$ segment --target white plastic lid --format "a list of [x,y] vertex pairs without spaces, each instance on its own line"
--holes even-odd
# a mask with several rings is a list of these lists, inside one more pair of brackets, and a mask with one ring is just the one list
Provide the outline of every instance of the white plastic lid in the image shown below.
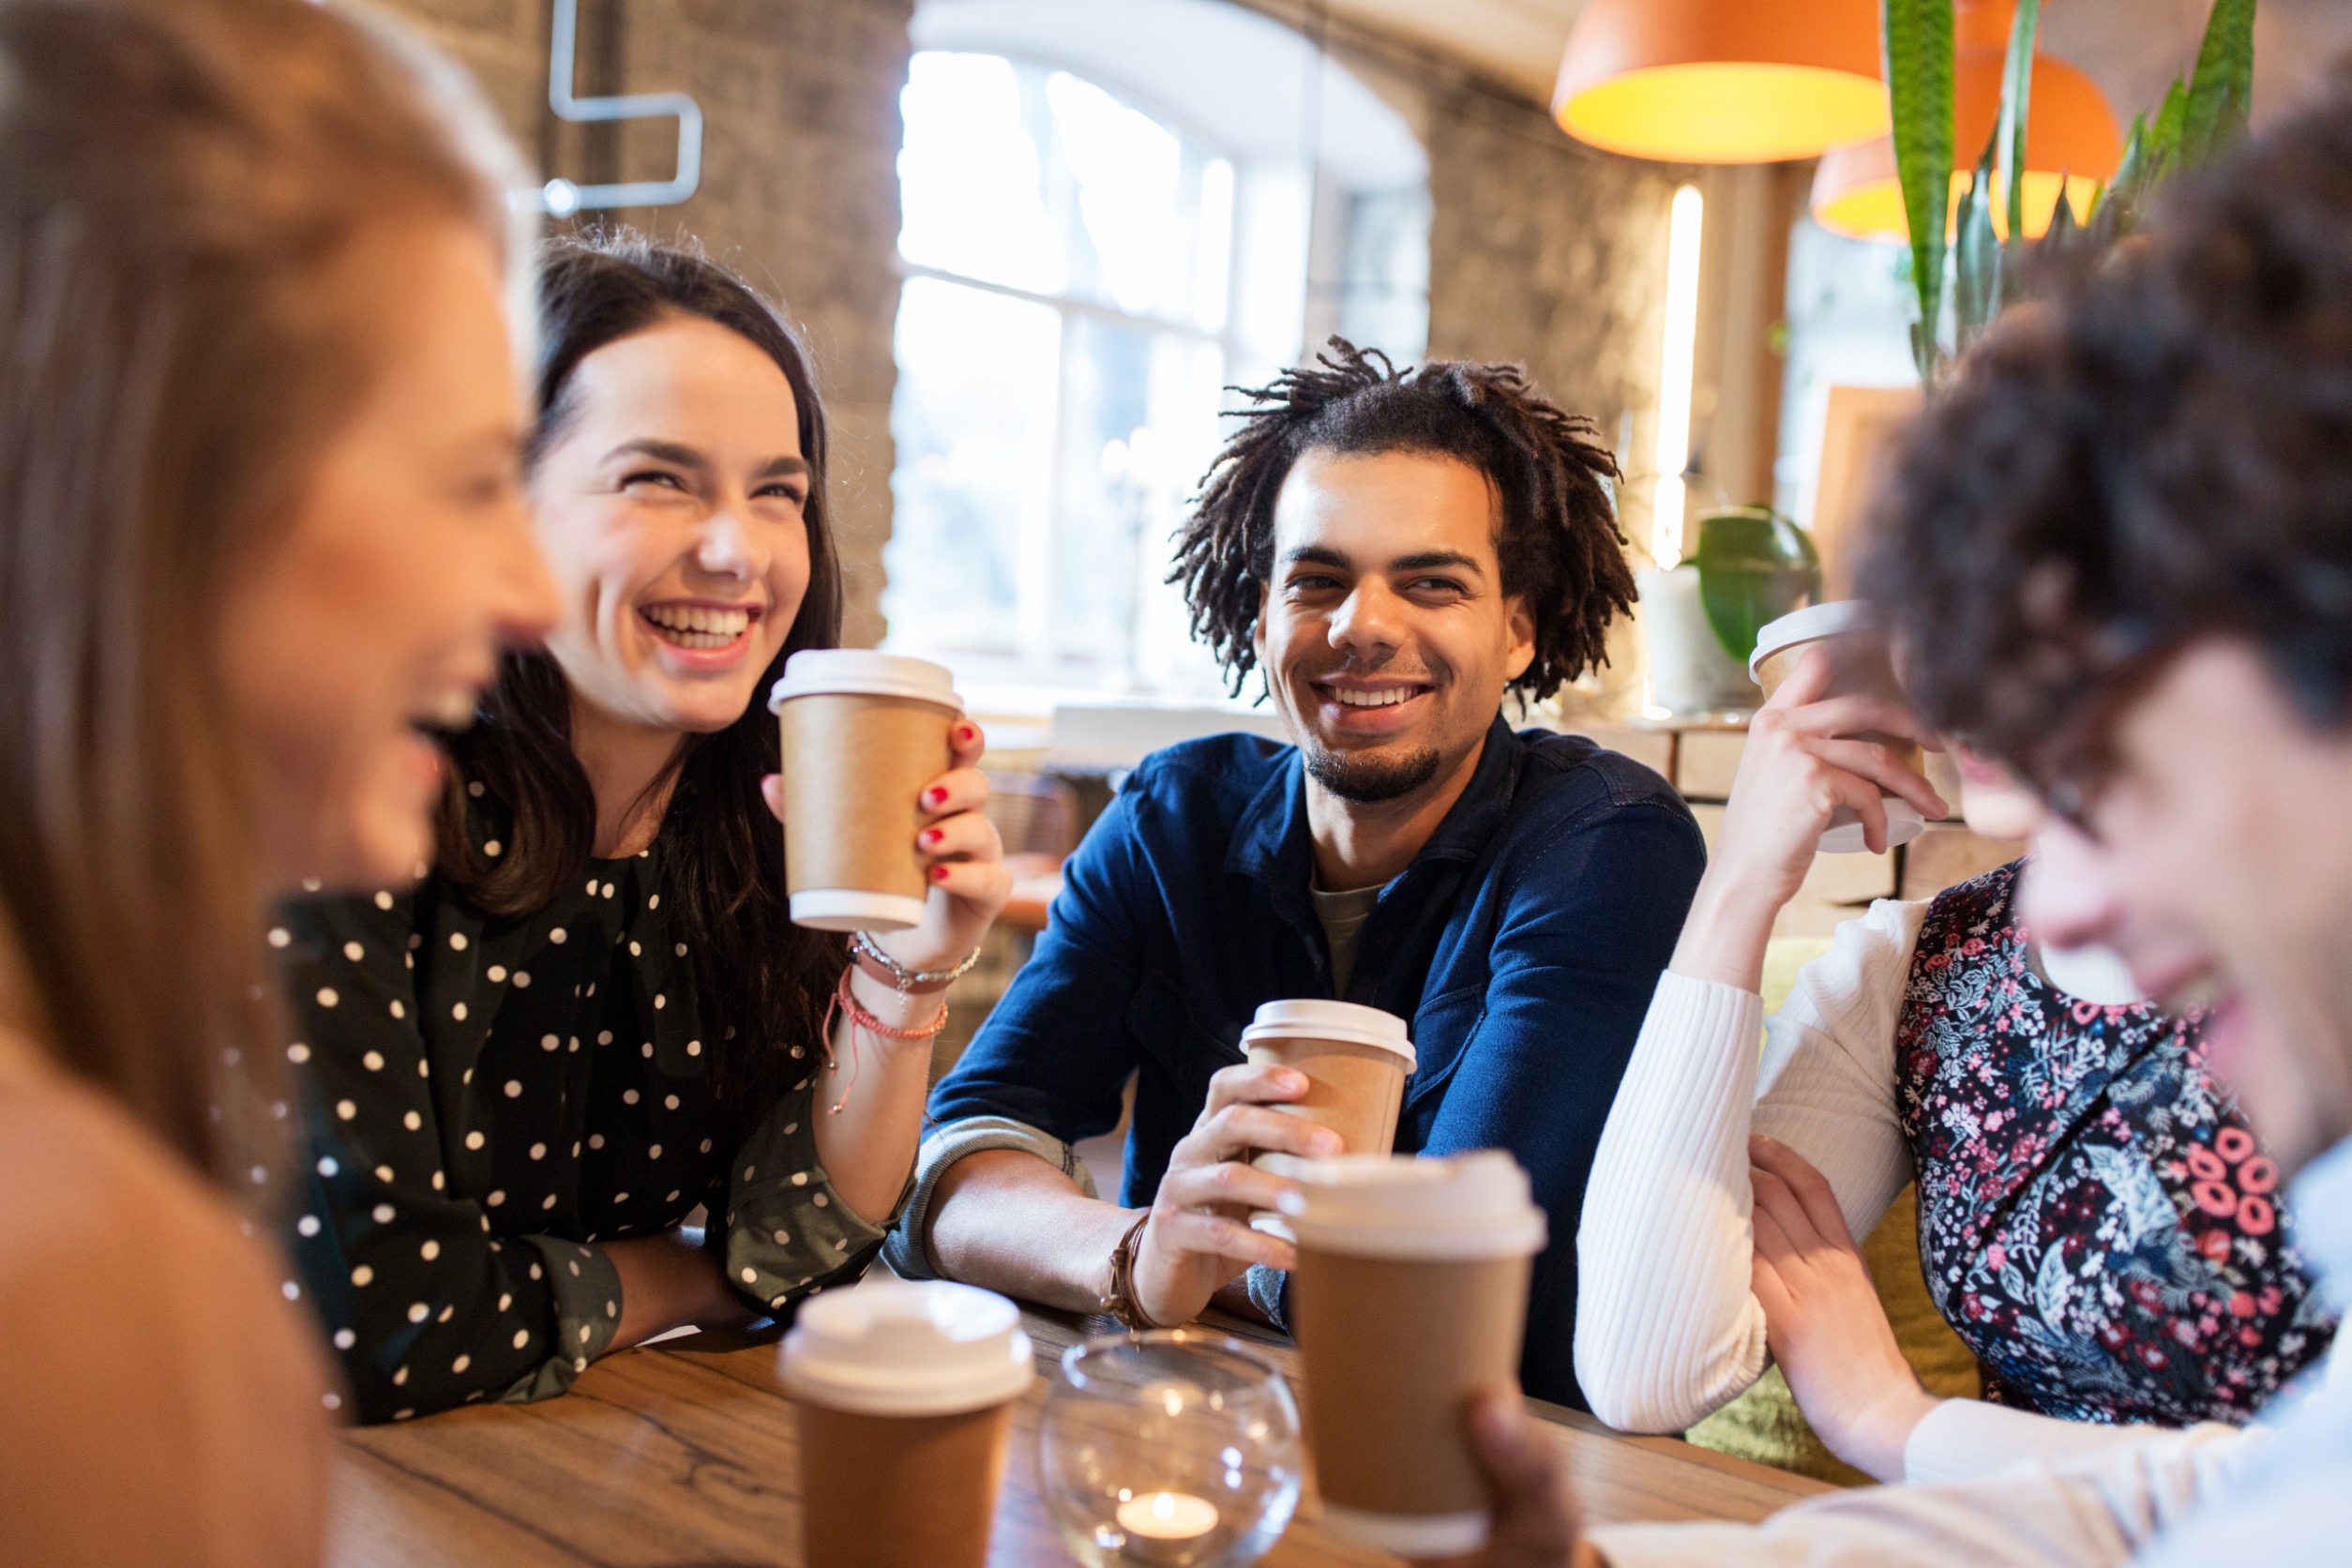
[[1762,661],[1772,654],[1790,645],[1838,635],[1874,629],[1876,626],[1868,606],[1860,600],[1836,600],[1806,607],[1773,621],[1759,628],[1756,644],[1748,662],[1749,674],[1756,679]]
[[815,695],[873,695],[927,701],[960,712],[964,704],[954,687],[952,671],[927,660],[867,650],[824,649],[804,650],[792,656],[781,677],[773,685],[768,704],[772,712],[792,698]]
[[1545,1214],[1531,1199],[1528,1176],[1504,1150],[1483,1150],[1449,1158],[1351,1154],[1311,1161],[1301,1174],[1297,1190],[1281,1195],[1278,1205],[1304,1244],[1346,1255],[1432,1260],[1463,1260],[1528,1255],[1543,1250],[1548,1235]]
[[1324,1040],[1361,1045],[1388,1050],[1402,1058],[1408,1074],[1415,1069],[1418,1057],[1409,1039],[1409,1027],[1406,1019],[1380,1009],[1337,1001],[1303,999],[1269,1002],[1260,1005],[1241,1037],[1244,1048],[1255,1040],[1271,1038]]
[[1033,1379],[1031,1346],[1014,1303],[990,1291],[942,1281],[912,1282],[884,1279],[810,1298],[800,1309],[779,1354],[786,1391],[794,1397],[837,1410],[878,1415],[942,1415],[988,1408],[1023,1394]]

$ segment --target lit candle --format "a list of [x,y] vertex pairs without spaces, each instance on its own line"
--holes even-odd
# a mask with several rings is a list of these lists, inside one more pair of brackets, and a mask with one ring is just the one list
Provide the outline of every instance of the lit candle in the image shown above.
[[1188,1494],[1162,1491],[1133,1498],[1119,1504],[1115,1515],[1120,1527],[1130,1538],[1141,1544],[1192,1542],[1213,1530],[1220,1520],[1217,1508],[1207,1500]]

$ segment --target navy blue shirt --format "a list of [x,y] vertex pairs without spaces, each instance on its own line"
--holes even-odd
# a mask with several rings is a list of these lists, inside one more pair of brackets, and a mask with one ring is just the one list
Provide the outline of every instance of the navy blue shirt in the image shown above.
[[[1548,1217],[1550,1244],[1535,1264],[1521,1378],[1531,1395],[1583,1407],[1572,1372],[1576,1235],[1590,1165],[1621,1077],[1705,864],[1701,833],[1677,793],[1654,773],[1582,737],[1511,730],[1498,717],[1465,791],[1412,863],[1384,889],[1364,927],[1347,999],[1408,1018],[1419,1063],[1407,1086],[1395,1149],[1435,1154],[1502,1147],[1520,1160]],[[1312,852],[1298,749],[1234,733],[1178,745],[1146,758],[1066,865],[1065,883],[1032,957],[928,1106],[938,1124],[978,1116],[1015,1119],[1069,1143],[1115,1127],[1127,1078],[1138,1076],[1121,1202],[1150,1203],[1175,1145],[1199,1119],[1212,1074],[1244,1059],[1238,1038],[1261,1002],[1333,995],[1328,948],[1310,899]]]

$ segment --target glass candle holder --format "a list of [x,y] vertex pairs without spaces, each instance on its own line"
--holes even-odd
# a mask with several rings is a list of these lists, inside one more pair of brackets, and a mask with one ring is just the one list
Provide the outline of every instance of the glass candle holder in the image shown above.
[[1279,1371],[1234,1339],[1182,1329],[1096,1339],[1065,1351],[1047,1395],[1038,1429],[1040,1485],[1053,1518],[1072,1552],[1089,1568],[1142,1562],[1168,1568],[1233,1568],[1254,1562],[1274,1545],[1295,1511],[1301,1485],[1302,1452],[1297,1407]]

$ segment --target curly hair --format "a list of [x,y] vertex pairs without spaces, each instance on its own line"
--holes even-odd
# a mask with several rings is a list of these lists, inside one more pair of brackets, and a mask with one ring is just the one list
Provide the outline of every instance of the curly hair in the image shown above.
[[1498,550],[1503,595],[1523,599],[1534,623],[1534,658],[1508,686],[1537,701],[1606,657],[1604,642],[1611,621],[1633,606],[1635,590],[1610,489],[1620,470],[1590,417],[1565,413],[1532,387],[1519,366],[1440,360],[1400,372],[1384,354],[1333,337],[1313,366],[1291,369],[1264,388],[1238,388],[1252,403],[1205,476],[1194,512],[1179,535],[1175,566],[1167,580],[1184,583],[1194,635],[1214,652],[1236,693],[1257,662],[1253,642],[1264,590],[1273,578],[1274,505],[1294,462],[1307,451],[1369,455],[1403,450],[1454,458],[1487,475],[1501,500]]
[[2110,731],[2118,713],[2188,641],[2214,634],[2245,639],[2309,723],[2334,731],[2352,723],[2352,81],[2340,81],[2324,100],[2179,186],[2132,248],[2062,279],[2045,303],[2018,312],[1986,339],[1908,438],[1877,510],[1860,585],[1904,640],[1907,688],[1928,720],[2015,767],[2068,807],[2112,764]]

